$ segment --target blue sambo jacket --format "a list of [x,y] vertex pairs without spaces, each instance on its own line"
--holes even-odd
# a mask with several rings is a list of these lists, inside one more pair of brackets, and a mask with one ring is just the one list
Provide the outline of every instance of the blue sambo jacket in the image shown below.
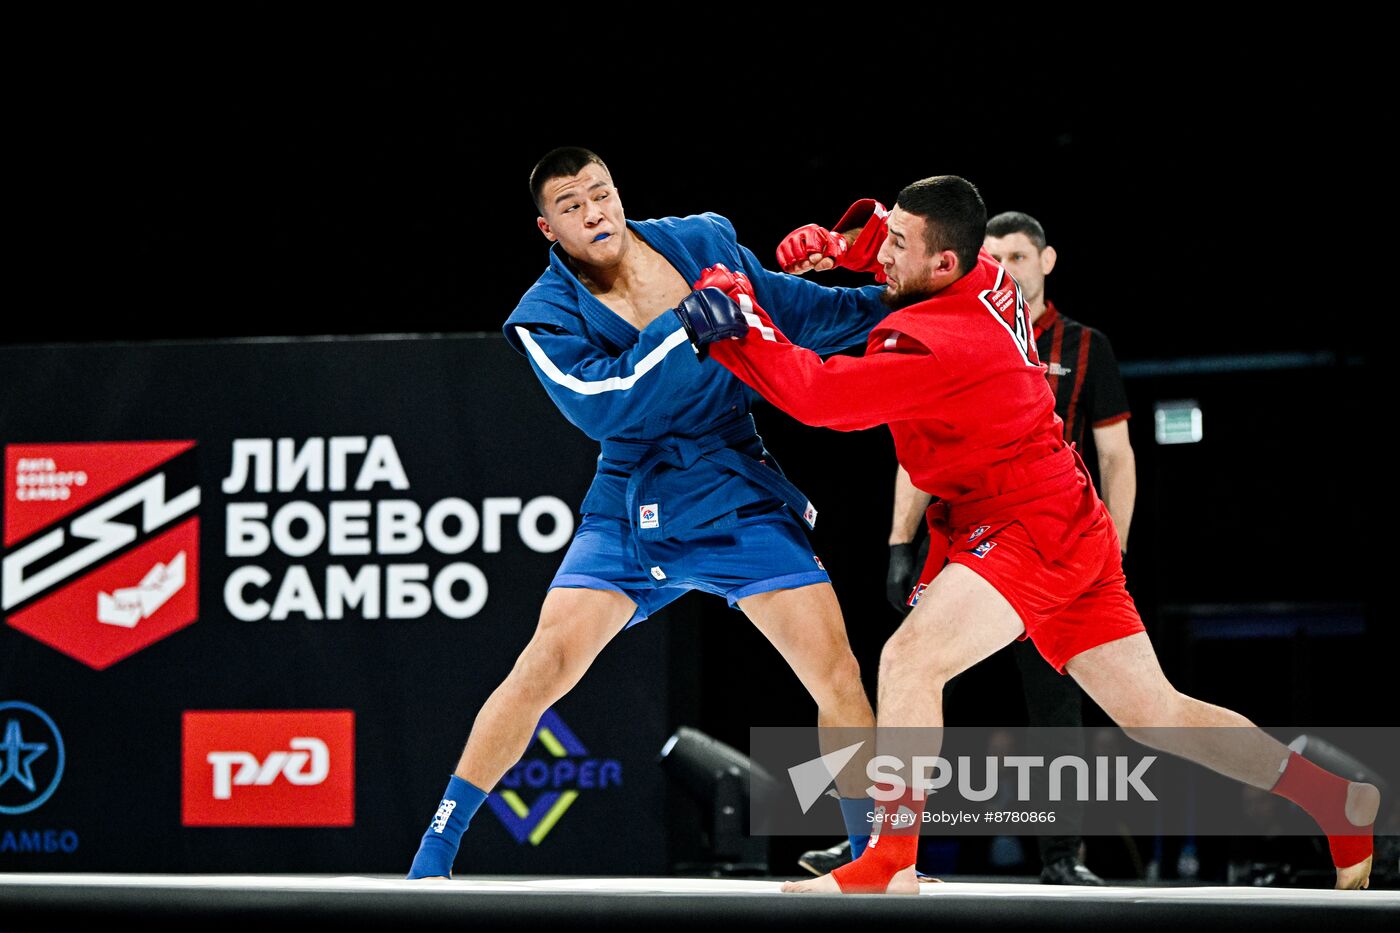
[[[676,315],[666,313],[640,331],[596,299],[570,270],[558,245],[551,250],[550,267],[522,298],[502,329],[511,345],[527,357],[545,389],[568,420],[602,444],[597,473],[580,511],[628,519],[643,551],[645,540],[679,536],[702,525],[725,526],[733,521],[736,510],[777,498],[813,524],[816,511],[764,455],[750,414],[753,392],[715,361],[699,362]],[[751,252],[738,244],[732,224],[721,215],[710,214],[627,223],[630,229],[667,259],[687,282],[697,281],[703,268],[721,263],[750,277],[759,303],[793,342],[825,354],[859,343],[889,311],[879,300],[880,286],[844,290],[821,286],[800,277],[766,271]]]

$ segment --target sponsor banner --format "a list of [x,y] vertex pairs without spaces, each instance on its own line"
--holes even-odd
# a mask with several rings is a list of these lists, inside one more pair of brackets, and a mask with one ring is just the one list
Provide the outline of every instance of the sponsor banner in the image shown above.
[[[869,804],[856,821],[866,831],[879,822],[904,830],[916,825],[937,835],[1068,835],[1319,836],[1318,825],[1294,804],[1261,788],[1230,780],[1218,771],[1248,768],[1259,774],[1259,756],[1265,757],[1270,788],[1293,752],[1347,779],[1385,783],[1384,775],[1400,773],[1400,728],[1271,729],[1135,728],[1130,737],[1117,728],[1025,728],[952,727],[939,729],[890,728],[872,729],[760,728],[751,729],[750,824],[754,835],[844,834],[855,809],[841,798],[864,800]],[[1377,833],[1400,832],[1400,815],[1392,813],[1377,824]],[[1191,759],[1214,763],[1214,771]]]
[[29,702],[0,697],[0,856],[69,856],[79,849],[79,835],[73,828],[57,824],[66,823],[68,815],[62,808],[47,807],[63,780],[67,763],[67,749],[58,724],[45,710]]
[[[65,871],[405,872],[475,715],[529,639],[596,467],[597,446],[561,417],[525,361],[496,335],[430,339],[306,340],[0,349],[0,371],[44,404],[4,406],[0,419],[5,474],[0,511],[0,697],[28,701],[59,725],[71,758],[58,789],[37,809],[17,816],[0,810],[0,867],[40,871],[61,855]],[[459,873],[666,872],[665,780],[653,760],[669,734],[668,631],[663,618],[638,627],[601,654],[587,678],[555,708],[492,812],[478,815],[457,863]],[[39,737],[39,720],[15,712],[19,732],[0,755],[0,805],[19,805],[57,760],[55,740]],[[334,711],[354,726],[318,724],[217,732],[259,711]],[[620,814],[622,774],[638,838],[626,853],[597,848]],[[375,750],[355,758],[356,740]]]
[[26,814],[44,805],[58,787],[63,777],[66,753],[61,733],[53,719],[39,707],[22,701],[4,700],[0,702],[0,814],[12,816]]
[[[617,759],[592,756],[583,743],[558,713],[551,709],[542,716],[525,757],[508,771],[486,803],[518,844],[540,845],[581,795],[602,796],[611,806],[620,807],[626,803],[618,793],[600,793],[623,786],[623,764]],[[524,798],[534,795],[528,804]]]
[[15,444],[6,446],[3,582],[0,599],[9,626],[94,669],[102,670],[193,624],[197,620],[200,561],[199,508],[201,495],[193,441],[77,444]]
[[353,826],[355,813],[354,718],[353,711],[188,711],[183,716],[182,823],[186,826]]

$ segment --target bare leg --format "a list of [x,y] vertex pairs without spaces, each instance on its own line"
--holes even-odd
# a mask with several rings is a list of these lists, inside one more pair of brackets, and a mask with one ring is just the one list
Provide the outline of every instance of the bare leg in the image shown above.
[[[1146,633],[1140,633],[1084,651],[1069,661],[1065,669],[1129,736],[1143,744],[1192,760],[1217,772],[1265,790],[1271,790],[1279,780],[1281,766],[1289,757],[1289,749],[1238,713],[1181,694],[1166,680]],[[1372,784],[1351,783],[1345,809],[1347,820],[1362,827],[1373,822],[1379,807],[1379,793]],[[1372,861],[1368,859],[1356,865],[1338,869],[1338,888],[1366,887]]]
[[[606,643],[623,628],[635,610],[635,603],[616,591],[556,587],[546,595],[535,634],[516,660],[513,669],[485,702],[477,715],[454,774],[488,793],[525,751],[542,714],[577,683]],[[410,877],[446,878],[446,874],[433,874],[442,863],[443,853],[441,845],[425,856],[425,848],[434,842],[425,836]]]
[[[879,678],[878,726],[885,727],[942,727],[943,721],[941,702],[943,688],[947,681],[1012,641],[1024,631],[1024,625],[1005,598],[983,578],[960,564],[950,564],[938,575],[882,651]],[[830,874],[812,880],[785,883],[782,891],[802,893],[839,893],[840,887]],[[912,861],[896,873],[886,889],[887,893],[917,893],[918,885]],[[907,760],[910,753],[931,754],[939,749],[888,749],[882,744],[880,751],[893,753]]]
[[[835,750],[833,738],[845,732],[853,737],[861,731],[874,729],[874,714],[861,682],[859,666],[851,650],[840,608],[831,584],[823,583],[757,594],[739,601],[739,606],[782,656],[817,704],[823,754]],[[866,755],[857,755],[836,777],[837,787],[844,797],[864,796]]]
[[616,591],[569,588],[550,589],[543,603],[537,629],[510,672],[479,710],[454,774],[488,793],[525,751],[542,713],[576,685],[605,645],[623,628],[635,609],[635,603]]

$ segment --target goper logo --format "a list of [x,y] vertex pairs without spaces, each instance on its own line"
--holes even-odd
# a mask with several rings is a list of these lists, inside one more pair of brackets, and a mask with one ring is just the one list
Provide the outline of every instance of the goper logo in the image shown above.
[[15,815],[27,813],[43,805],[57,789],[63,774],[65,753],[61,736],[55,722],[38,707],[19,701],[0,701],[0,814]]
[[195,622],[198,612],[199,525],[197,514],[200,498],[193,440],[150,442],[17,444],[5,448],[3,575],[0,579],[0,607],[8,616],[8,625],[99,671]]
[[[544,747],[550,758],[524,758],[503,777],[498,790],[486,799],[491,809],[518,843],[540,844],[583,791],[622,786],[622,766],[618,760],[589,757],[588,750],[557,713],[549,709],[541,718],[533,737]],[[519,792],[526,789],[543,791],[528,807]]]

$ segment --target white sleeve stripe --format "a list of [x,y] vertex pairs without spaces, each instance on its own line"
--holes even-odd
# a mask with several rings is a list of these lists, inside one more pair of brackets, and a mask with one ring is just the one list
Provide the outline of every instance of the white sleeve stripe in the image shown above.
[[632,374],[625,377],[615,376],[595,381],[585,381],[562,371],[553,363],[524,327],[517,326],[517,333],[529,354],[541,371],[552,381],[581,395],[594,395],[610,391],[625,391],[633,387],[638,380],[657,365],[671,350],[682,345],[690,346],[684,329],[679,327],[659,345],[638,362]]
[[739,293],[738,302],[742,315],[751,327],[758,329],[763,339],[776,343],[776,336],[771,328],[763,324],[762,320],[753,311],[753,302],[747,294]]
[[748,312],[744,312],[744,317],[751,327],[759,331],[762,338],[771,342],[776,342],[776,337],[772,329],[764,325],[761,319],[755,314]]

